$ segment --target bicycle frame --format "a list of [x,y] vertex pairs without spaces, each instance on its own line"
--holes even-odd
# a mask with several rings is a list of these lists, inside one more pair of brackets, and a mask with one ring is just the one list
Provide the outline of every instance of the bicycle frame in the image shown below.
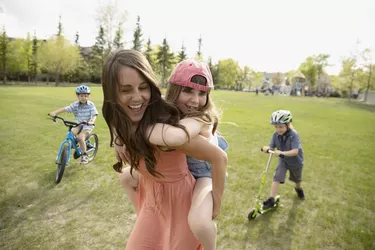
[[70,156],[72,147],[73,146],[75,150],[81,153],[81,149],[77,147],[77,143],[78,141],[71,130],[71,127],[69,127],[69,129],[66,135],[66,139],[61,143],[56,159],[56,164],[59,164],[62,151],[63,148],[65,144],[68,144],[68,156],[66,160],[66,164],[68,164],[70,160]]

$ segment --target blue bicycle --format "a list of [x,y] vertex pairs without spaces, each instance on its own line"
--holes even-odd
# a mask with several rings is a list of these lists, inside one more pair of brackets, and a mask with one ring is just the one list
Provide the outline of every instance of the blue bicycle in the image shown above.
[[[56,184],[60,182],[63,176],[65,168],[67,167],[70,160],[71,149],[75,149],[74,156],[73,154],[74,159],[78,159],[81,155],[81,150],[77,139],[71,131],[72,128],[86,124],[86,122],[77,123],[75,122],[65,120],[61,117],[57,116],[51,116],[53,121],[56,122],[56,119],[59,119],[63,121],[64,125],[68,127],[68,131],[66,135],[66,139],[61,143],[56,159],[57,168],[55,180]],[[87,148],[86,152],[88,156],[88,162],[92,161],[95,157],[97,153],[99,144],[98,137],[95,133],[91,133],[85,138],[86,148]]]

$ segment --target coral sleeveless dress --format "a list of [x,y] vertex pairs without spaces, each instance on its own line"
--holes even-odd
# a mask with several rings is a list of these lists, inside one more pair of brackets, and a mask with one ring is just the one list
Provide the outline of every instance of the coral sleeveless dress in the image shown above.
[[169,152],[160,151],[158,148],[155,155],[157,161],[156,170],[165,177],[154,177],[147,171],[144,160],[140,161],[139,172],[139,184],[137,214],[137,219],[127,243],[126,250],[200,250],[203,248],[200,243],[192,233],[188,224],[188,215],[191,205],[193,189],[195,184],[195,180],[188,169],[186,161],[186,154],[177,150]]

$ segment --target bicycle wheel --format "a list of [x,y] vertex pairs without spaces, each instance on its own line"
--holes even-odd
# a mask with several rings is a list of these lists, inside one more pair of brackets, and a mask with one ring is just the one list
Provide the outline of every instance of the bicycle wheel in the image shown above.
[[67,164],[68,154],[68,145],[65,145],[62,149],[61,155],[60,157],[60,161],[57,168],[55,181],[57,185],[60,182],[63,176],[64,171]]
[[88,156],[89,161],[92,161],[95,157],[97,153],[99,144],[98,140],[98,136],[96,134],[92,133],[93,134],[89,134],[86,139],[86,148],[87,146],[86,152]]

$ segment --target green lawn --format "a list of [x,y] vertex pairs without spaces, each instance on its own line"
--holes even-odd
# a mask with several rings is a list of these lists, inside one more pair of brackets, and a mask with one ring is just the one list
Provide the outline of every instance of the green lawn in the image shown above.
[[[256,95],[251,93],[216,91],[213,99],[223,112],[221,131],[231,145],[228,150],[229,162],[229,181],[226,187],[222,213],[218,219],[218,249],[375,249],[375,199],[372,194],[375,190],[375,107],[353,103],[349,105],[348,100]],[[99,135],[100,146],[98,154],[94,161],[84,166],[73,160],[59,185],[54,185],[55,166],[54,161],[60,142],[64,139],[67,128],[61,123],[54,123],[47,119],[46,114],[75,100],[74,87],[0,87],[0,199],[0,249],[123,249],[135,219],[135,213],[119,184],[117,175],[112,168],[114,161],[113,149],[109,148],[108,130],[102,116],[98,117],[95,132]],[[305,154],[304,179],[305,201],[298,200],[290,181],[280,187],[282,207],[248,222],[247,217],[254,203],[254,198],[259,188],[261,175],[267,161],[267,155],[260,152],[260,147],[269,143],[274,128],[268,124],[271,112],[277,109],[290,109],[294,117],[294,125],[300,135]],[[101,87],[93,87],[92,99],[101,114],[102,96]],[[273,171],[278,161],[274,158],[268,177],[264,197],[269,193]],[[73,118],[69,113],[63,116]]]

